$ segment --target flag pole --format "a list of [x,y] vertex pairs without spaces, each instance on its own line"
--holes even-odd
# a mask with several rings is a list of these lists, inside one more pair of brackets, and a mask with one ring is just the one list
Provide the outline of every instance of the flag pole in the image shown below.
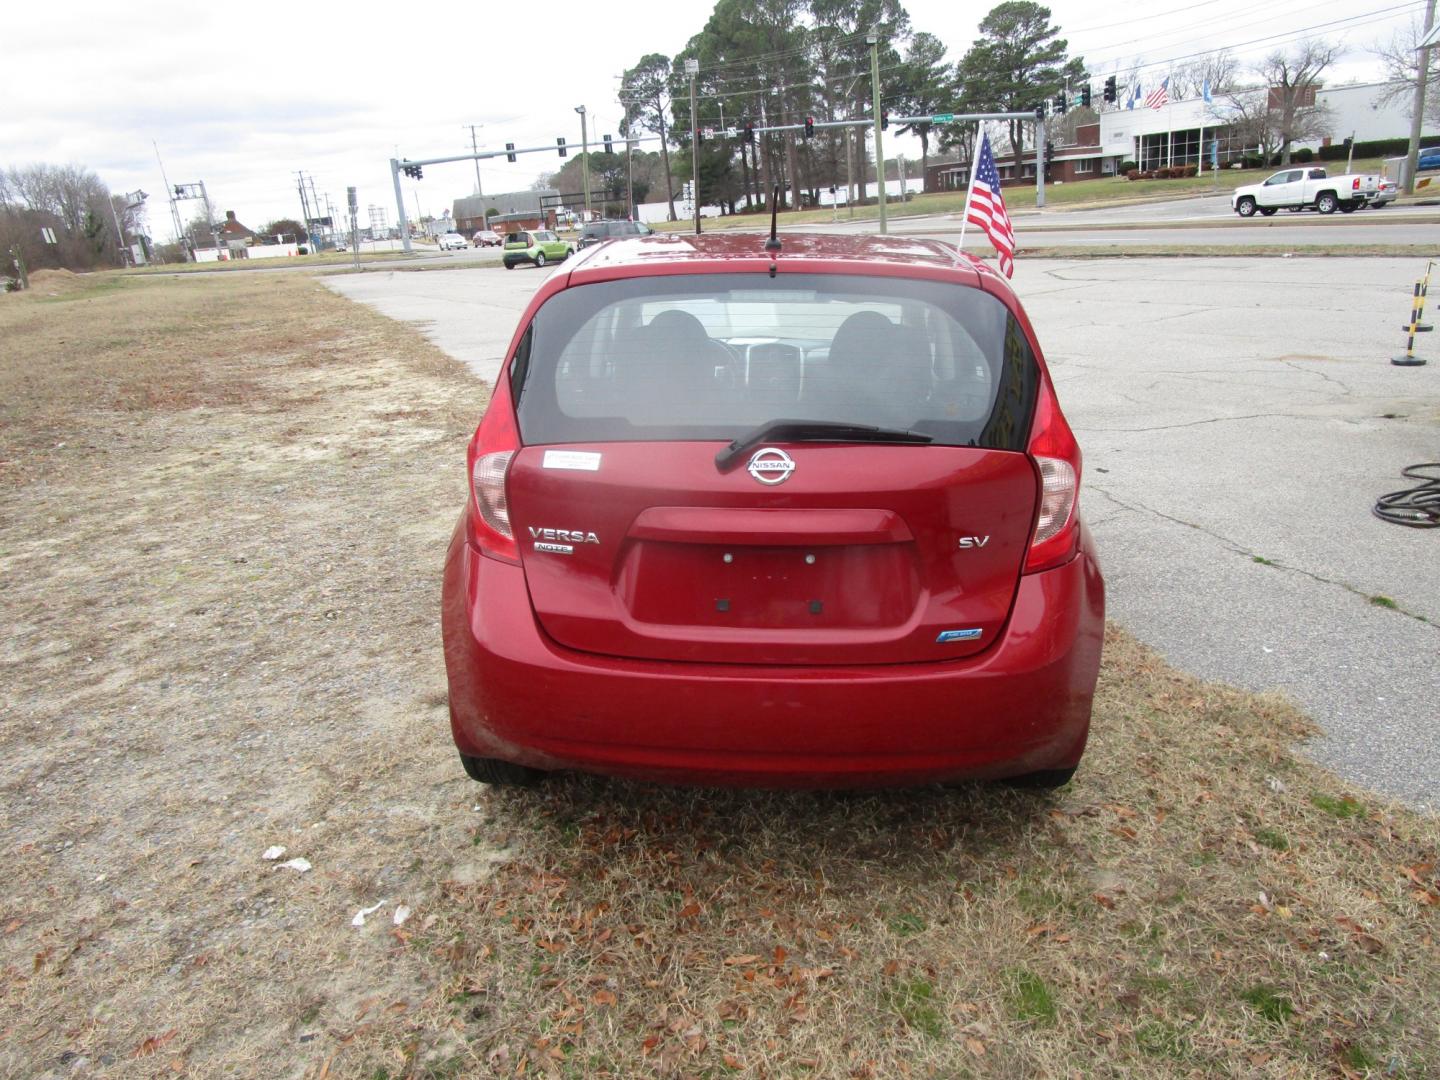
[[975,162],[979,152],[979,141],[983,134],[983,122],[978,122],[977,127],[977,137],[972,153],[967,184],[967,195],[962,213],[962,228],[961,226],[958,248],[963,251],[963,246],[968,218],[968,211],[973,191],[973,183],[975,168]]

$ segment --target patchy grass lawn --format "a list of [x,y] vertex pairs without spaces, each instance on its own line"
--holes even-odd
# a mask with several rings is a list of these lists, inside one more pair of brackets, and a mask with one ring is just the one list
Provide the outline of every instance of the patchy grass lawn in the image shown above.
[[1286,703],[1194,681],[1111,628],[1089,755],[1072,785],[1049,797],[980,786],[864,794],[686,791],[564,776],[534,791],[489,790],[464,779],[449,743],[436,612],[443,547],[464,495],[463,448],[487,390],[416,334],[297,275],[154,278],[44,278],[30,294],[0,298],[0,590],[9,627],[0,649],[6,706],[0,717],[0,844],[7,872],[0,905],[0,1076],[586,1077],[1433,1076],[1440,1072],[1439,824],[1340,783],[1292,752],[1310,728]]
[[[1046,208],[1072,210],[1168,200],[1186,196],[1228,193],[1238,186],[1260,182],[1277,169],[1223,170],[1218,178],[1209,172],[1202,176],[1169,180],[1130,181],[1122,176],[1046,185]],[[964,210],[966,191],[917,193],[903,203],[893,196],[887,201],[887,218],[935,214],[958,214]],[[719,229],[768,227],[768,212],[703,219],[706,232]],[[827,206],[823,209],[780,212],[779,223],[782,227],[831,222],[837,213]],[[1036,208],[1036,190],[1033,182],[1003,189],[1009,210]],[[878,204],[838,208],[838,220],[878,220]],[[687,231],[694,226],[691,217],[679,221],[652,224],[656,230]],[[1379,172],[1381,158],[1356,161],[1354,172]],[[1344,172],[1344,163],[1314,162],[1332,172]],[[919,186],[919,177],[912,177],[912,187]]]

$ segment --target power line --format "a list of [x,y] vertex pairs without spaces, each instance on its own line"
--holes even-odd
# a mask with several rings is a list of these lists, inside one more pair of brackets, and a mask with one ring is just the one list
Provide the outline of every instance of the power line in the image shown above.
[[1315,24],[1295,30],[1282,32],[1231,44],[1218,44],[1210,48],[1140,65],[1134,70],[1148,70],[1223,51],[1240,49],[1268,43],[1281,44],[1302,39],[1315,31],[1348,23],[1355,23],[1347,29],[1354,29],[1374,23],[1388,21],[1390,15],[1396,12],[1417,10],[1421,5],[1420,0],[1362,14]]

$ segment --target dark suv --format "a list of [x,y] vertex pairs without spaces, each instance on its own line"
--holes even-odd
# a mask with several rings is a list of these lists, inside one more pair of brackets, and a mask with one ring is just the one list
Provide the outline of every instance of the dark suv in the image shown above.
[[584,225],[578,241],[578,248],[583,249],[613,238],[647,236],[652,234],[652,230],[645,224],[631,221],[619,220],[615,221],[596,221]]

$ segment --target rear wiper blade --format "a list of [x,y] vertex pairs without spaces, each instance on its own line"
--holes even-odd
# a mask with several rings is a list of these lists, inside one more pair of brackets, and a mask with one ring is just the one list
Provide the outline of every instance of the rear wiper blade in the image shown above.
[[907,429],[893,429],[843,422],[788,419],[778,419],[769,421],[733,442],[715,455],[716,468],[723,472],[745,452],[760,443],[770,441],[871,442],[925,444],[933,441],[933,436]]

